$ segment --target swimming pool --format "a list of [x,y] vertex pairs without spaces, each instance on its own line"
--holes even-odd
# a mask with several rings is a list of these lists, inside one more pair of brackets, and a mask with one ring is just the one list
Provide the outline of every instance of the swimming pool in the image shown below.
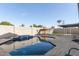
[[13,56],[22,56],[35,55],[43,55],[50,50],[56,46],[53,45],[48,42],[41,42],[28,46],[22,47],[22,48],[11,51],[9,54]]
[[33,36],[29,35],[21,35],[12,39],[14,40],[12,41],[20,41],[29,40],[33,38]]

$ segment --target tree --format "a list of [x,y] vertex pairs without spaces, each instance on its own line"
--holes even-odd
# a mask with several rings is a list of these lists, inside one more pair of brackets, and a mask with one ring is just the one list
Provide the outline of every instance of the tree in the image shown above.
[[37,27],[37,25],[35,24],[33,24],[33,27]]
[[7,21],[2,21],[1,23],[0,21],[0,25],[2,25],[13,26],[13,24]]
[[35,28],[43,27],[43,25],[38,25],[34,24],[29,27],[37,27]]
[[51,26],[51,28],[56,28],[53,26]]
[[60,25],[61,21],[62,20],[57,20],[57,24],[58,22]]
[[21,27],[24,27],[26,25],[22,24],[21,23]]
[[44,27],[42,25],[38,25],[38,27]]
[[32,26],[33,25],[29,26],[32,27]]

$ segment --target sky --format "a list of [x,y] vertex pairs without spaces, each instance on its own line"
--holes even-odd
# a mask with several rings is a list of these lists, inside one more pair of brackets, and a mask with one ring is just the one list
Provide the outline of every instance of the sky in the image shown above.
[[29,26],[33,24],[41,25],[49,27],[54,26],[58,25],[57,24],[57,20],[64,20],[65,25],[66,24],[77,23],[79,22],[78,17],[78,11],[77,4],[73,3],[68,4],[70,3],[35,3],[37,4],[31,3],[24,3],[26,4],[22,3],[3,3],[5,4],[1,3],[3,4],[0,3],[0,22],[3,21],[8,21],[17,26],[21,25],[22,24],[26,24],[24,25]]

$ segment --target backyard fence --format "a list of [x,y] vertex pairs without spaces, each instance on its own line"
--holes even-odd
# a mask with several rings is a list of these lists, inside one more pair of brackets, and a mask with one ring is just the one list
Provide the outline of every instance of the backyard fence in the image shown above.
[[38,33],[38,31],[42,28],[38,28],[28,27],[21,27],[17,26],[19,27],[13,26],[2,26],[1,24],[0,29],[0,35],[7,33],[14,33],[20,35],[34,35]]

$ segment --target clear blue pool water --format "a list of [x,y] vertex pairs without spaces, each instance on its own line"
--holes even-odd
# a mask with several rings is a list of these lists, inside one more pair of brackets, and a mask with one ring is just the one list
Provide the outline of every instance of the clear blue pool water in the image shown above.
[[48,42],[40,42],[33,45],[27,46],[26,46],[22,48],[18,49],[16,49],[10,52],[9,54],[13,56],[21,56],[34,55],[43,55],[51,49],[55,47],[54,45],[53,45]]

